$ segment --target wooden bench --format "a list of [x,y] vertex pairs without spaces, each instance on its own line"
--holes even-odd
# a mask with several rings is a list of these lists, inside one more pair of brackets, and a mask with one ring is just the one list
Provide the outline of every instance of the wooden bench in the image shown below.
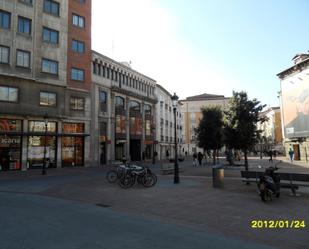
[[[165,164],[167,163],[161,165],[161,170],[162,174],[170,174],[174,173],[174,164],[172,163]],[[179,165],[178,164],[179,170],[179,172],[183,172],[183,167]]]
[[[280,179],[280,187],[283,188],[287,188],[291,189],[292,193],[296,196],[296,190],[300,188],[298,186],[309,187],[309,174],[297,173],[284,173],[286,172],[278,173],[278,172],[274,175],[279,175]],[[258,183],[258,182],[260,178],[264,173],[265,172],[257,171],[241,171],[241,178],[242,176],[244,182],[254,182]]]

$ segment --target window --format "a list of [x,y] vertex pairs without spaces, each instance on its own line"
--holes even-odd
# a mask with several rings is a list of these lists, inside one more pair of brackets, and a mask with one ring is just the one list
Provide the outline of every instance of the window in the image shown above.
[[140,103],[139,103],[135,101],[130,101],[129,105],[130,111],[133,111],[140,112]]
[[120,107],[124,108],[124,102],[125,104],[124,99],[125,98],[119,97],[121,96],[116,96],[115,101],[115,105],[116,107]]
[[144,109],[145,115],[151,115],[151,106],[146,104],[145,106],[144,104]]
[[20,0],[18,1],[26,4],[31,5],[33,4],[33,1],[31,0]]
[[31,19],[26,18],[22,17],[19,16],[18,19],[18,32],[21,33],[27,34],[30,35],[31,33]]
[[56,106],[56,93],[44,92],[40,92],[40,105],[45,106]]
[[55,30],[45,27],[43,27],[43,41],[45,42],[49,42],[54,44],[58,44],[59,42],[59,32]]
[[74,0],[76,1],[80,3],[80,4],[84,4],[85,2],[85,0]]
[[0,101],[15,102],[19,101],[18,100],[18,89],[16,88],[10,87],[0,86]]
[[10,29],[11,15],[9,12],[7,12],[0,10],[0,27],[6,29]]
[[56,16],[60,16],[59,15],[60,4],[57,2],[50,0],[44,0],[44,4],[43,8],[45,13],[51,14]]
[[75,97],[71,97],[70,100],[70,108],[73,110],[84,110],[84,98]]
[[85,18],[81,16],[79,16],[75,14],[73,14],[73,25],[76,26],[81,27],[79,28],[84,28],[85,26]]
[[9,47],[1,46],[0,47],[0,63],[4,63],[8,64],[9,62],[9,51],[10,53],[9,49],[10,51]]
[[73,68],[71,70],[71,79],[73,80],[80,81],[84,81],[84,70]]
[[42,72],[47,73],[58,75],[58,62],[56,61],[51,60],[47,59],[44,59],[43,57],[42,62]]
[[29,68],[30,66],[30,52],[19,50],[17,50],[16,59],[16,65],[19,66]]
[[85,51],[85,43],[81,41],[76,40],[72,40],[72,51],[80,53],[84,53]]
[[107,93],[104,91],[99,91],[99,99],[100,111],[102,112],[106,112],[107,110]]

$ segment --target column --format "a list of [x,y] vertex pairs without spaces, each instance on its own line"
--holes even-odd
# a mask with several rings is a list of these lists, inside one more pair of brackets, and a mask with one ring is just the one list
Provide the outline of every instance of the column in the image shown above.
[[[56,137],[57,141],[57,153],[56,151],[57,159],[56,157],[57,168],[61,168],[62,166],[62,137],[60,136],[58,136]],[[58,133],[62,133],[62,121],[59,121],[57,127],[58,125],[57,131],[58,129]]]
[[[26,171],[28,167],[27,162],[27,148],[28,136],[22,136],[21,152],[22,154],[22,165],[21,167],[22,171]],[[23,132],[27,132],[28,130],[28,121],[29,120],[25,119],[23,121]]]
[[109,138],[111,142],[108,146],[107,153],[108,155],[107,160],[115,160],[115,94],[113,93],[111,93],[110,98],[110,115],[108,125],[108,130]]
[[130,113],[129,104],[130,100],[129,97],[126,97],[126,105],[125,103],[126,107],[126,143],[125,154],[128,161],[131,161],[130,152]]

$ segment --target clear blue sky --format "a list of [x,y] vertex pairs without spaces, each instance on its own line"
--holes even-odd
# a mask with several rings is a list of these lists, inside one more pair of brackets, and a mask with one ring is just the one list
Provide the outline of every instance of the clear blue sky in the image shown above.
[[[185,45],[194,60],[206,62],[204,67],[199,68],[200,77],[191,84],[191,89],[183,93],[179,90],[181,97],[184,98],[186,93],[192,95],[207,92],[231,96],[233,90],[239,91],[244,90],[248,92],[250,99],[255,97],[263,103],[272,106],[280,105],[276,94],[280,89],[280,82],[276,74],[292,65],[292,57],[298,53],[306,53],[309,49],[309,0],[197,0],[144,0],[148,2],[153,2],[172,17],[172,28],[176,28],[178,42]],[[137,70],[143,72],[157,80],[157,78],[161,79],[158,73],[144,66],[148,63],[145,58],[143,62],[136,58]],[[215,77],[203,78],[203,69],[208,70],[215,70],[216,74],[225,79],[225,83],[217,83]],[[172,92],[176,87],[169,81],[173,78],[162,78],[164,82],[158,82]],[[94,46],[100,52],[106,54],[102,46],[102,51]],[[177,71],[170,70],[171,75]],[[139,0],[131,1],[140,4]],[[141,39],[142,34],[135,39]],[[119,14],[114,18],[121,18]],[[149,56],[149,60],[156,59]],[[219,89],[213,88],[217,84]],[[94,3],[103,0],[94,0]],[[121,46],[118,41],[119,51]],[[157,16],[159,22],[161,17]],[[153,47],[158,51],[161,49]],[[164,35],[160,38],[164,40]]]

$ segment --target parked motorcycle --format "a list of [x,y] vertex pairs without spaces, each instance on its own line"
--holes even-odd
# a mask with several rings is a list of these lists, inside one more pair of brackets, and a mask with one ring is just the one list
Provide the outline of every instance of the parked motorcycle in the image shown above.
[[274,166],[270,166],[272,167],[267,168],[264,173],[260,178],[258,183],[258,187],[260,194],[261,199],[264,203],[267,200],[272,200],[272,196],[280,197],[280,179],[279,175],[274,172],[278,170],[278,167]]

